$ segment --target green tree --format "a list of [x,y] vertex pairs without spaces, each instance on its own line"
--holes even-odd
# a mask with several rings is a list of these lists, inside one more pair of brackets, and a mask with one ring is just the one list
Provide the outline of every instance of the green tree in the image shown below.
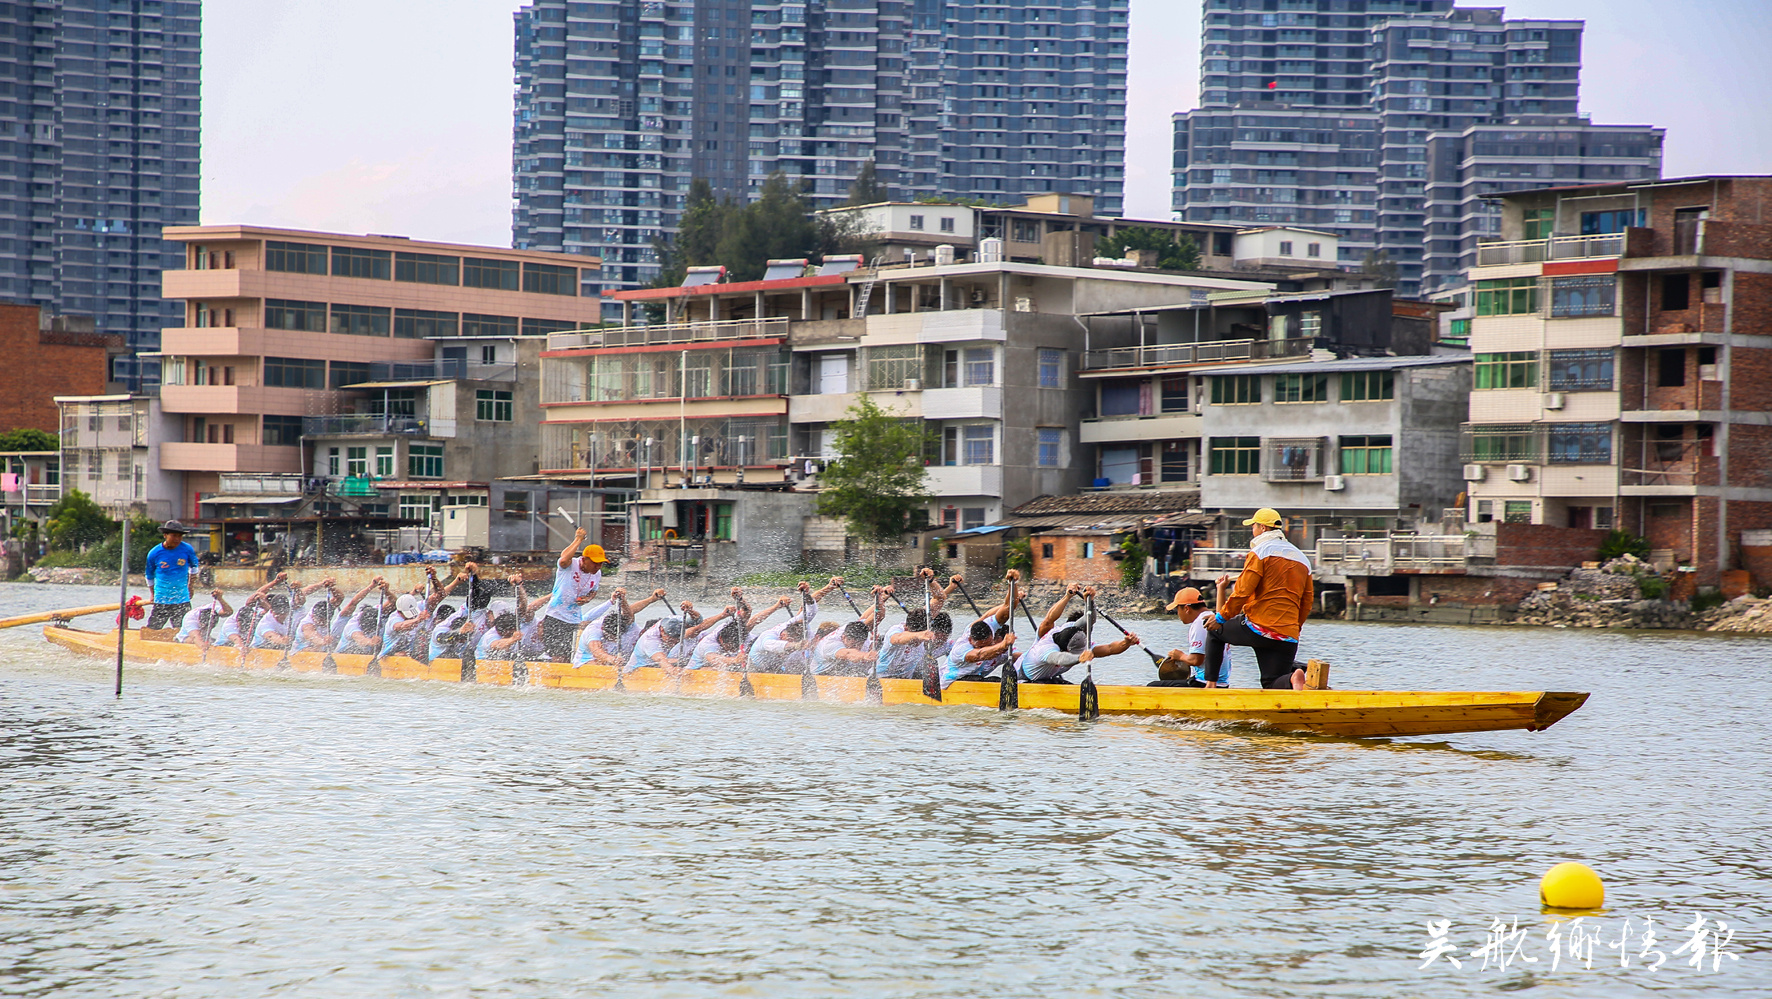
[[59,450],[59,441],[57,435],[33,428],[19,428],[0,434],[0,452],[29,451],[52,451]]
[[1191,236],[1146,226],[1135,226],[1118,231],[1112,236],[1097,240],[1096,255],[1106,257],[1123,257],[1128,250],[1154,250],[1158,252],[1157,266],[1163,269],[1192,271],[1199,268],[1200,254]]
[[1006,568],[1021,571],[1025,577],[1032,572],[1032,540],[1030,536],[1005,541],[1003,545],[1006,558]]
[[120,528],[89,495],[76,488],[70,488],[48,512],[47,527],[51,548],[58,550],[77,550],[102,541]]
[[1628,554],[1640,559],[1647,559],[1651,552],[1649,540],[1621,529],[1614,529],[1601,541],[1596,557],[1603,562],[1614,560]]
[[1398,276],[1398,268],[1396,263],[1390,259],[1386,251],[1375,250],[1367,252],[1362,260],[1361,273],[1377,279],[1376,286],[1380,288],[1395,288]]
[[838,456],[822,472],[817,505],[819,514],[843,518],[853,534],[872,540],[888,540],[905,532],[912,512],[930,502],[923,459],[927,438],[923,423],[881,409],[869,396],[863,395],[848,409],[848,418],[832,424]]
[[846,205],[854,206],[875,204],[891,200],[887,188],[878,180],[875,161],[871,158],[864,163],[850,187]]

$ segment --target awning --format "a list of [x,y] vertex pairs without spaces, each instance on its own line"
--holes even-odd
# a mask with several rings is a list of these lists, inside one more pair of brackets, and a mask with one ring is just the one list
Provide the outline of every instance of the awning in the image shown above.
[[353,389],[414,388],[427,387],[449,383],[451,379],[428,379],[422,380],[381,381],[353,383],[341,386],[342,389]]
[[955,532],[947,532],[942,536],[946,537],[979,536],[1009,530],[1018,525],[1010,524],[993,524],[962,530]]
[[199,498],[199,504],[248,505],[281,505],[299,503],[305,497],[297,495],[275,494],[273,495],[217,495]]

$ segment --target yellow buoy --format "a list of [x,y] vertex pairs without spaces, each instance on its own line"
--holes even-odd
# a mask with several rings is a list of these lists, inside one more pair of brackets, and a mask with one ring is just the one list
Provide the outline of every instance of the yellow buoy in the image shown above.
[[1604,902],[1604,886],[1596,872],[1584,864],[1565,861],[1554,866],[1541,879],[1541,901],[1547,907],[1568,909],[1600,909]]

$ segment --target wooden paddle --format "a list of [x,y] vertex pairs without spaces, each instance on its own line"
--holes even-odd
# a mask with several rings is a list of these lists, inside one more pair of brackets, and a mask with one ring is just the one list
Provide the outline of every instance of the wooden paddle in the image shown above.
[[[924,649],[923,695],[938,702],[943,699],[940,681],[940,670],[935,658],[932,641],[923,642]],[[924,581],[925,595],[925,629],[932,629],[932,596],[930,588],[930,582],[926,577]]]
[[106,604],[50,611],[4,618],[0,618],[0,629],[47,622],[64,622],[76,617],[100,613],[121,611],[122,604]]
[[[1078,716],[1081,721],[1095,721],[1100,717],[1099,696],[1092,675],[1092,667],[1093,655],[1086,665],[1086,674],[1079,688],[1079,701]],[[1084,626],[1085,632],[1085,643],[1089,649],[1093,649],[1092,628],[1095,612],[1094,598],[1087,599],[1087,606]]]
[[[999,700],[999,711],[1005,711],[1019,709],[1019,675],[1013,653],[1003,666]],[[1016,581],[1012,579],[1009,582],[1009,600],[1012,609],[1016,598]],[[1011,608],[1009,620],[1013,621],[1013,612]],[[1035,625],[1036,639],[1039,627]],[[1029,622],[1033,623],[1030,613]]]
[[[1153,663],[1160,667],[1165,658],[1157,654],[1139,641],[1136,646],[1149,656]],[[1129,636],[1129,632],[1105,611],[1100,611],[1100,616],[1123,634]]]
[[299,625],[296,620],[296,596],[294,584],[286,579],[287,620],[285,622],[285,643],[281,657],[275,668],[279,670],[286,670],[299,632]]

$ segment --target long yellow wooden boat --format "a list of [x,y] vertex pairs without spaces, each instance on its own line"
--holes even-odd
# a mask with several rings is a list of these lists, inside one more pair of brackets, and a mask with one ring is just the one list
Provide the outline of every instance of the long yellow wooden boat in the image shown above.
[[[1200,689],[1101,685],[1098,689],[1102,716],[1170,717],[1182,720],[1253,724],[1279,730],[1347,737],[1411,736],[1547,728],[1583,705],[1589,694],[1572,692],[1276,691],[1250,688]],[[502,685],[513,684],[513,662],[481,660],[467,676],[459,659],[437,659],[425,664],[404,656],[388,656],[375,663],[372,656],[316,653],[253,649],[243,657],[233,649],[214,648],[207,656],[194,645],[144,639],[131,630],[125,640],[126,659],[266,670],[283,668],[295,671]],[[622,676],[619,688],[634,693],[862,703],[867,700],[866,678],[696,670],[673,678],[659,668],[644,667]],[[880,702],[887,705],[920,704],[997,708],[1001,691],[997,683],[958,682],[947,688],[940,703],[924,696],[921,681],[882,679]],[[596,690],[617,689],[617,673],[612,666],[530,662],[522,666],[523,682],[536,686]],[[117,634],[49,625],[43,636],[57,646],[92,656],[115,657]],[[1077,714],[1079,693],[1077,685],[1020,684],[1019,707]]]

